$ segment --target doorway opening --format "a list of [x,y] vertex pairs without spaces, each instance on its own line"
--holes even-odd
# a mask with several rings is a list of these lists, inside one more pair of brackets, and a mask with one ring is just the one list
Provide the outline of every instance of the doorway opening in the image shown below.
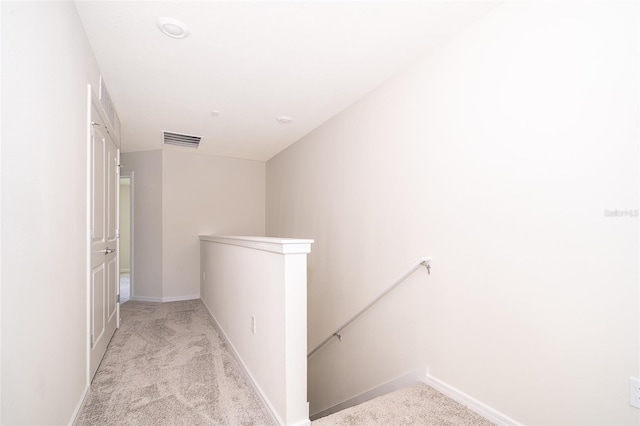
[[125,303],[133,297],[133,223],[133,172],[121,174],[119,184],[120,188],[120,203],[119,207],[120,223],[120,268],[119,272],[120,298],[120,303]]

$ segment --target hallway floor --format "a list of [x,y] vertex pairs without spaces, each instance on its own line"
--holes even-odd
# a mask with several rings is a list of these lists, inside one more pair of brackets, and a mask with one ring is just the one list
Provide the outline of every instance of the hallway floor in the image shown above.
[[131,289],[130,272],[120,272],[120,303],[124,303],[131,299]]
[[86,403],[77,420],[77,425],[272,425],[273,421],[209,316],[200,299],[168,303],[150,303],[131,301],[121,306],[121,327],[116,331],[93,381]]

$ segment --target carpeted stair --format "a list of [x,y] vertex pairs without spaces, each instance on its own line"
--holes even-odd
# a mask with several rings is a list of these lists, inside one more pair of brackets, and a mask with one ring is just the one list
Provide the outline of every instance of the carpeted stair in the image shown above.
[[444,425],[477,426],[492,425],[492,423],[462,405],[423,383],[418,383],[412,386],[387,394],[312,422],[312,426],[375,426]]

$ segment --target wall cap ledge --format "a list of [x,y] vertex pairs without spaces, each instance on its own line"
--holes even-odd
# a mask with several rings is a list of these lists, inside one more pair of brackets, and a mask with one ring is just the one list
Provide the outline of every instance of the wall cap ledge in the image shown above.
[[315,241],[312,239],[297,239],[291,238],[269,237],[247,236],[229,236],[207,235],[199,235],[200,241],[232,245],[259,250],[282,254],[306,254],[310,253],[311,245]]

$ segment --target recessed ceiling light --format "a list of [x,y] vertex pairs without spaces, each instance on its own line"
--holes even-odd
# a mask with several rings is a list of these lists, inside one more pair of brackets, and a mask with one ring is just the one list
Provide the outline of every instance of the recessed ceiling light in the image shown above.
[[291,124],[293,120],[291,117],[287,116],[281,116],[277,118],[277,122],[281,124]]
[[190,33],[186,25],[180,21],[172,18],[162,17],[158,19],[157,24],[158,28],[166,35],[170,37],[179,39],[187,37]]
[[221,111],[213,110],[215,111],[211,111],[211,116],[215,117],[219,117],[221,113],[219,112]]

